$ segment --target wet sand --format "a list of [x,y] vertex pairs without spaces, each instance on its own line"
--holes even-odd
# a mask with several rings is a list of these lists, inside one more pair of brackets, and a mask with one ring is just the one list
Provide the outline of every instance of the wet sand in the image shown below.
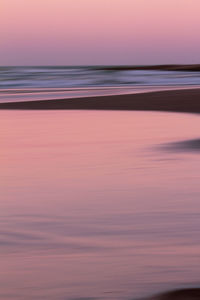
[[200,113],[200,89],[185,89],[183,90],[177,90],[163,91],[135,94],[91,97],[70,99],[43,100],[35,101],[12,102],[8,103],[0,103],[0,109],[9,109],[32,110],[60,110],[64,109],[83,110],[126,110],[149,111],[160,111],[177,112]]
[[200,299],[200,289],[198,288],[192,288],[190,289],[184,289],[176,290],[164,293],[153,297],[148,300],[195,300]]

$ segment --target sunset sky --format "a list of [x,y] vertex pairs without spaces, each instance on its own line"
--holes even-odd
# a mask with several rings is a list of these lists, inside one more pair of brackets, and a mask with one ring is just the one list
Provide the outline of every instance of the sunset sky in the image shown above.
[[172,63],[200,63],[200,40],[199,36],[200,22],[200,0],[0,0],[0,65],[79,65],[108,64],[149,64]]

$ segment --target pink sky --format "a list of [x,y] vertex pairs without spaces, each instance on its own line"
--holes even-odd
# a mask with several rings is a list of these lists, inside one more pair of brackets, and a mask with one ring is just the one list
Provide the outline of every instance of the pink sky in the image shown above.
[[0,65],[51,65],[62,64],[66,65],[93,64],[145,64],[168,63],[200,63],[200,40],[199,36],[200,20],[200,0],[0,0]]

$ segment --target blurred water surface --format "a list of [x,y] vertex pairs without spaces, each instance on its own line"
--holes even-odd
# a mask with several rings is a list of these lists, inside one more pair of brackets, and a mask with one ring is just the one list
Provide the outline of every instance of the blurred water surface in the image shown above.
[[200,271],[199,266],[200,240],[199,232],[200,220],[200,202],[199,168],[200,164],[199,130],[200,118],[195,115],[141,112],[75,111],[0,111],[0,138],[1,142],[0,155],[0,258],[1,262],[0,277],[0,298],[5,300],[16,299],[80,300],[87,299],[117,300],[132,299],[172,288],[191,286],[199,284]]
[[20,67],[13,67],[0,67],[0,88],[32,88],[30,87],[39,88],[49,88],[47,87],[56,88],[89,87],[120,86],[121,85],[129,86],[136,85],[177,85],[200,84],[200,72],[174,71],[129,70],[118,69],[114,70],[107,67],[103,68],[104,67],[86,66],[75,67],[71,66],[56,66]]
[[47,99],[67,98],[116,94],[154,90],[167,89],[177,87],[194,87],[200,85],[200,72],[174,71],[127,70],[119,69],[113,69],[92,66],[78,67],[50,66],[30,67],[0,67],[0,102],[36,100]]

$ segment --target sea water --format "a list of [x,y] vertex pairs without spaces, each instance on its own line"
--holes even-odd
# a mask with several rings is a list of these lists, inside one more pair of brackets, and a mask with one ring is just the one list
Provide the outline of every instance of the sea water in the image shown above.
[[96,96],[116,94],[127,93],[134,93],[144,91],[189,87],[194,87],[200,85],[200,72],[166,71],[134,70],[116,69],[112,69],[96,66],[76,66],[78,67],[50,66],[30,67],[0,67],[0,102],[19,101],[57,99],[79,97]]
[[16,299],[81,300],[85,299],[116,300],[136,299],[170,289],[199,285],[200,272],[199,265],[200,241],[199,231],[200,223],[200,172],[200,145],[199,132],[200,120],[199,115],[144,112],[78,111],[0,111],[0,246],[0,298],[5,300]]

